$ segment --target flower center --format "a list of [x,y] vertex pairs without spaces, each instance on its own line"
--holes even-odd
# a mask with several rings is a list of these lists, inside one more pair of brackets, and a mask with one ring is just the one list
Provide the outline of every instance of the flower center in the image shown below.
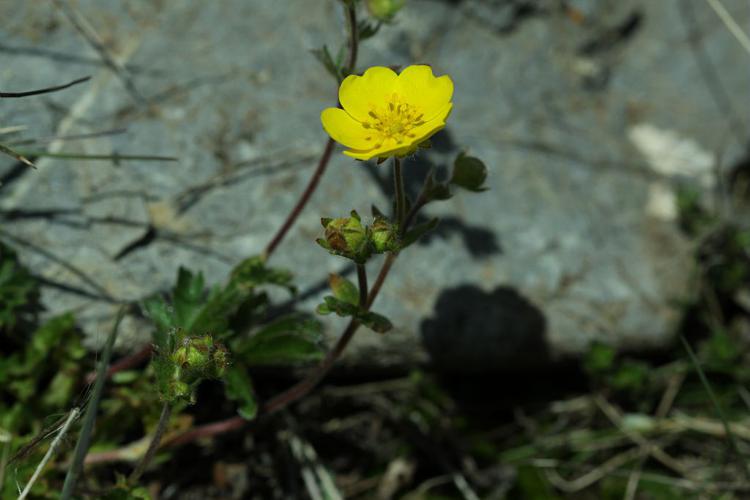
[[417,136],[411,131],[424,123],[423,116],[415,106],[404,102],[398,94],[394,93],[383,107],[373,107],[369,113],[370,120],[362,122],[362,126],[372,132],[365,139],[373,142],[373,148],[381,147],[385,141],[391,140],[398,144],[409,142]]

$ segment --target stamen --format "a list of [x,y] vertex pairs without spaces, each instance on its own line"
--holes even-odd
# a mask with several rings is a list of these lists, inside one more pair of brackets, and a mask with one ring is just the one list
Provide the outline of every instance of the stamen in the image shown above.
[[373,111],[369,111],[368,115],[375,119],[379,119],[378,115]]

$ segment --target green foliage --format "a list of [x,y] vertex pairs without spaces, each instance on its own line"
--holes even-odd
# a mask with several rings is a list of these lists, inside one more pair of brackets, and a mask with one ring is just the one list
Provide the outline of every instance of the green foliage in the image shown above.
[[22,322],[36,310],[39,296],[38,284],[26,268],[21,265],[16,254],[11,248],[0,242],[0,333],[13,331]]
[[359,306],[359,300],[360,300],[358,288],[353,282],[337,274],[329,274],[329,285],[335,298],[348,304]]
[[333,296],[325,296],[323,303],[319,304],[316,310],[320,315],[326,315],[334,313],[343,317],[350,317],[357,320],[362,325],[378,333],[385,333],[391,330],[393,326],[389,319],[382,315],[374,312],[365,310],[357,305],[339,299]]
[[337,82],[342,82],[345,76],[343,65],[343,58],[346,50],[344,46],[340,48],[335,57],[333,57],[327,45],[323,45],[320,49],[312,49],[311,52],[316,59],[321,63],[326,70]]
[[633,396],[639,395],[649,387],[650,370],[648,364],[641,361],[629,359],[618,359],[616,351],[610,346],[595,342],[589,349],[583,361],[583,367],[596,384]]
[[225,377],[225,394],[228,400],[238,402],[238,414],[248,420],[254,419],[257,414],[258,407],[251,378],[245,369],[241,366],[236,365],[229,368]]
[[72,314],[66,314],[51,319],[39,328],[24,342],[2,345],[3,350],[10,348],[10,352],[0,359],[0,427],[16,434],[30,431],[40,415],[44,415],[66,409],[74,399],[76,391],[76,383],[83,369],[81,362],[86,353],[80,342]]
[[279,366],[292,365],[317,361],[323,358],[322,340],[323,336],[321,323],[308,315],[296,313],[278,319],[262,327],[248,338],[236,339],[232,345],[232,351],[237,360],[242,362],[249,366]]

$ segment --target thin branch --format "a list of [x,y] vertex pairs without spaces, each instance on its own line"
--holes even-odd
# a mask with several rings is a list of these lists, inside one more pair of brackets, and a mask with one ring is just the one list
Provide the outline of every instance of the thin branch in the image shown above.
[[75,80],[66,84],[23,92],[0,92],[0,98],[19,98],[55,92],[66,89],[73,86],[90,80],[91,76],[87,76]]
[[368,290],[366,269],[364,264],[357,264],[358,287],[359,289],[359,305],[363,306],[367,305]]
[[[334,149],[335,143],[333,139],[329,138],[319,160],[316,168],[305,189],[299,199],[278,230],[264,250],[263,255],[266,260],[271,256],[294,224],[315,191],[327,167]],[[356,18],[356,10],[354,4],[346,5],[348,29],[350,37],[349,44],[349,52],[346,73],[349,74],[354,71],[358,50],[358,30]]]
[[154,457],[159,447],[162,438],[166,430],[172,411],[172,407],[169,402],[165,402],[152,439],[147,450],[142,459],[136,468],[132,473],[128,479],[128,484],[135,485]]
[[263,252],[264,258],[268,259],[282,241],[297,219],[305,207],[315,190],[326,169],[332,155],[335,144],[334,140],[329,138],[316,168],[305,189],[297,202]]

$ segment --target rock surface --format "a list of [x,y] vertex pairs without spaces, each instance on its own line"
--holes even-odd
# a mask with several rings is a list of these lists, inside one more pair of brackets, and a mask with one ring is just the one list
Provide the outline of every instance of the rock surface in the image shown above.
[[[593,340],[628,349],[662,348],[670,344],[682,302],[691,296],[692,246],[677,229],[673,187],[684,182],[711,190],[716,157],[726,169],[742,157],[748,137],[748,55],[705,2],[692,0],[636,1],[613,0],[556,2],[411,0],[395,24],[361,47],[360,67],[426,62],[455,80],[454,111],[447,128],[420,160],[407,165],[412,190],[427,162],[443,164],[465,147],[490,167],[489,191],[480,195],[461,194],[448,202],[428,207],[428,215],[444,217],[439,230],[423,244],[402,254],[375,308],[391,317],[398,329],[384,337],[361,331],[348,358],[359,365],[404,365],[431,359],[443,368],[460,371],[534,367],[553,359],[580,355]],[[246,2],[130,2],[90,0],[75,2],[121,70],[114,72],[64,15],[41,2],[10,0],[0,4],[0,88],[9,91],[41,87],[91,74],[90,83],[47,96],[1,101],[0,127],[24,125],[26,137],[64,136],[127,127],[125,134],[49,143],[53,151],[96,153],[148,153],[179,156],[179,163],[38,160],[38,170],[30,170],[0,157],[0,221],[4,235],[45,283],[43,299],[50,312],[75,309],[93,345],[107,330],[117,301],[134,300],[171,286],[180,264],[203,272],[217,283],[240,258],[260,252],[305,185],[325,141],[317,115],[335,99],[335,84],[307,51],[326,43],[334,47],[343,39],[343,20],[335,1]],[[354,208],[365,214],[372,202],[385,207],[388,168],[359,165],[336,153],[320,188],[272,263],[293,269],[303,290],[319,285],[326,273],[346,266],[314,245],[320,215],[339,216]],[[750,6],[743,0],[724,0],[723,4],[742,27],[750,23]],[[148,334],[133,318],[121,340],[124,349],[136,347]],[[323,293],[311,293],[298,307],[310,311]],[[335,336],[341,322],[332,319],[329,331]]]

